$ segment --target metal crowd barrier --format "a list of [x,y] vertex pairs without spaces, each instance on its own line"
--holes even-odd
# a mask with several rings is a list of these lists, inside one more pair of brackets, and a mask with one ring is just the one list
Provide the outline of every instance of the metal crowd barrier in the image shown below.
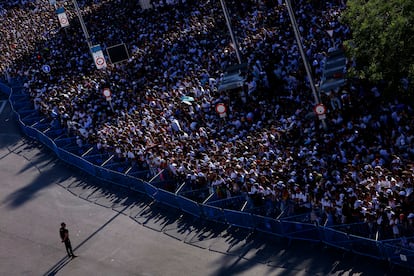
[[180,210],[195,217],[248,229],[293,240],[303,240],[322,243],[346,251],[380,260],[387,260],[391,264],[414,269],[414,237],[407,239],[403,238],[390,240],[380,241],[371,238],[366,224],[361,223],[326,227],[312,221],[310,213],[292,216],[273,218],[260,215],[247,211],[242,211],[247,202],[247,198],[243,195],[224,199],[220,199],[213,193],[203,202],[197,202],[190,197],[209,192],[208,188],[193,192],[187,188],[180,190],[184,185],[177,187],[175,192],[163,189],[163,184],[160,177],[155,176],[152,180],[144,180],[145,176],[149,175],[149,171],[132,166],[127,162],[118,159],[109,153],[101,153],[93,145],[85,145],[82,150],[77,146],[75,138],[69,136],[62,130],[52,124],[31,107],[31,103],[28,99],[23,90],[18,90],[15,95],[12,88],[0,83],[0,90],[8,94],[10,103],[24,134],[37,140],[49,148],[63,161],[82,170],[91,175],[111,183],[122,186],[147,195],[154,200]]

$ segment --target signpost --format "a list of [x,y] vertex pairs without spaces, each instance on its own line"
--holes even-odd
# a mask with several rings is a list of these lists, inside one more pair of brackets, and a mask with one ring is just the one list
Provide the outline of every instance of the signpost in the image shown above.
[[107,101],[111,101],[111,92],[109,88],[104,88],[103,90],[103,94]]
[[111,109],[114,113],[114,111],[112,103],[111,92],[109,88],[104,88],[102,92],[104,96],[109,103]]
[[314,112],[315,112],[319,119],[319,120],[323,120],[326,119],[326,107],[322,104],[317,104],[314,108]]

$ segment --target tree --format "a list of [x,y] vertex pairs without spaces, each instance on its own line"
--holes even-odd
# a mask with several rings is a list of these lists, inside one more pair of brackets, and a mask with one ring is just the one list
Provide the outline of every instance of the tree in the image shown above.
[[[355,67],[351,68],[350,72],[359,78],[369,80],[375,82],[384,82],[389,91],[397,91],[413,96],[414,66],[414,1],[400,0],[348,0],[346,9],[341,18],[342,22],[350,27],[352,38],[344,43],[348,56],[355,59]],[[402,80],[409,80],[408,89],[407,87]]]

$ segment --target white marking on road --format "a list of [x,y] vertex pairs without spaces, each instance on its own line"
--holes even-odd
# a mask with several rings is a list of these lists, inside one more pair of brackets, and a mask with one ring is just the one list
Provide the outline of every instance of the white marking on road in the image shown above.
[[0,115],[4,109],[6,105],[7,101],[0,101],[1,105],[0,110]]

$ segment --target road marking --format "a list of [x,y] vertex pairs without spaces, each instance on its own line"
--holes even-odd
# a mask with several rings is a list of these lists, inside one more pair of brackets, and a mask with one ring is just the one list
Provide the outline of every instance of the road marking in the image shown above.
[[0,101],[1,106],[0,107],[0,115],[2,113],[6,105],[7,101]]

